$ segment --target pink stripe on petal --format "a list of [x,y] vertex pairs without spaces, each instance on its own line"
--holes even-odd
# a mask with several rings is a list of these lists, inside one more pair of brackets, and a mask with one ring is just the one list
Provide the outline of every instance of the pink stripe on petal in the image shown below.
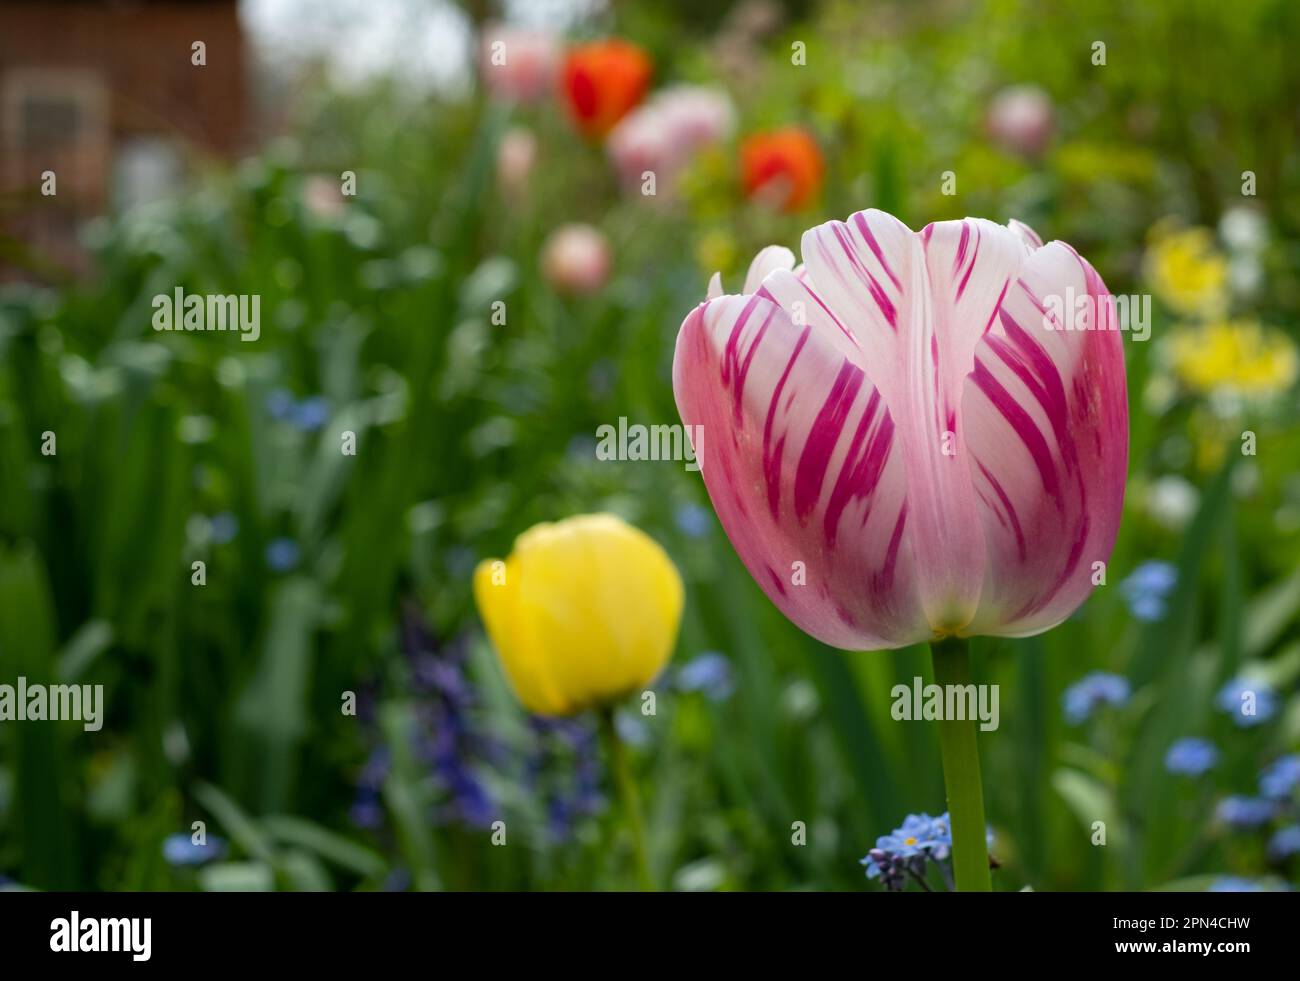
[[863,383],[863,373],[845,360],[842,364],[818,413],[801,453],[796,471],[794,490],[795,515],[803,522],[820,500],[831,458],[839,448],[843,438],[846,421]]
[[870,225],[864,212],[859,212],[852,216],[853,225],[876,259],[887,276],[891,281],[895,289],[901,289],[901,283],[891,267]]
[[1047,630],[1073,611],[1092,589],[1093,563],[1108,560],[1120,521],[1127,464],[1127,408],[1122,343],[1116,330],[1041,330],[1047,298],[1088,293],[1100,299],[1108,295],[1096,271],[1063,243],[1052,243],[1028,255],[1015,285],[1006,293],[998,321],[983,341],[965,397],[972,457],[978,469],[1003,489],[995,495],[1000,508],[1018,515],[1015,528],[1004,527],[986,501],[981,504],[989,567],[972,631],[1020,636]]
[[[703,477],[718,517],[743,562],[774,604],[804,630],[827,643],[852,650],[902,646],[931,636],[916,593],[914,566],[899,515],[905,504],[904,467],[891,438],[893,424],[878,392],[843,348],[848,339],[824,314],[819,324],[794,325],[785,311],[760,293],[753,297],[724,297],[701,305],[686,318],[678,337],[673,386],[684,423],[704,427]],[[760,343],[750,343],[759,323],[768,325]],[[793,285],[805,289],[791,273],[779,273]]]
[[1008,226],[1025,244],[1031,251],[1042,247],[1044,243],[1042,239],[1032,227],[1016,219],[1008,221]]

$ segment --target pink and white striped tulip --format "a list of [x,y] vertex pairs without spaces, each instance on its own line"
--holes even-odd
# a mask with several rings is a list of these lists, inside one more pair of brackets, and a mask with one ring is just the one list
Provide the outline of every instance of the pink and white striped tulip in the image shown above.
[[[784,614],[812,637],[844,650],[892,648],[954,635],[1028,636],[1048,629],[1068,617],[1091,592],[1097,563],[1109,559],[1120,522],[1128,454],[1128,413],[1123,354],[1113,302],[1096,270],[1067,243],[1043,243],[1028,226],[971,219],[933,223],[917,233],[886,213],[870,209],[804,232],[802,266],[788,249],[771,246],[755,257],[741,295],[724,295],[715,274],[706,300],[686,317],[677,340],[672,376],[678,409],[687,427],[702,426],[709,437],[701,471],[722,525],[753,578]],[[1052,314],[1060,297],[1090,297],[1096,311],[1090,322],[1061,323]]]

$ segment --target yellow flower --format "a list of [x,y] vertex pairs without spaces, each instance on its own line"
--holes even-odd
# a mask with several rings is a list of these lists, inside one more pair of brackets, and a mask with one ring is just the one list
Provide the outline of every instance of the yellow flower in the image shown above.
[[1184,315],[1206,317],[1222,316],[1227,310],[1228,261],[1215,249],[1212,233],[1205,228],[1176,229],[1167,222],[1158,223],[1152,230],[1150,247],[1145,258],[1146,275],[1154,291],[1170,308]]
[[664,550],[650,537],[611,514],[574,516],[559,522],[538,524],[518,537],[508,559],[482,561],[475,572],[474,591],[478,608],[513,690],[529,712],[546,716],[564,716],[613,702],[645,686],[658,675],[674,649],[683,605],[683,584],[676,568]]
[[1172,371],[1184,387],[1198,394],[1211,395],[1222,394],[1248,399],[1265,399],[1287,390],[1297,378],[1297,355],[1295,347],[1287,336],[1279,331],[1262,327],[1258,322],[1246,320],[1222,320],[1195,327],[1185,327],[1171,336],[1169,351]]

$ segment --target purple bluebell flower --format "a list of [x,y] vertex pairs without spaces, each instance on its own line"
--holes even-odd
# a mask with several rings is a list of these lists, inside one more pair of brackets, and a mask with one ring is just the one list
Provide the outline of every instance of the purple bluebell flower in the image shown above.
[[624,711],[617,711],[614,720],[618,736],[625,743],[631,746],[642,747],[649,744],[651,736],[650,730],[643,717],[635,713]]
[[602,811],[606,803],[600,791],[602,770],[595,727],[586,719],[548,719],[534,716],[529,718],[529,725],[535,736],[533,751],[525,761],[525,788],[541,799],[547,815],[548,831],[553,841],[563,841],[571,837],[579,822]]
[[391,754],[386,746],[380,745],[372,749],[357,779],[355,799],[349,811],[350,820],[358,827],[369,830],[374,830],[382,825],[384,818],[381,796],[383,785],[391,769]]
[[294,540],[286,537],[280,537],[271,541],[266,548],[265,557],[267,565],[274,572],[289,572],[298,565],[300,558],[300,548]]
[[1289,799],[1295,789],[1300,783],[1300,754],[1289,754],[1279,758],[1265,768],[1261,773],[1259,782],[1261,795],[1271,800],[1280,801]]
[[1251,830],[1263,827],[1276,815],[1276,803],[1268,800],[1234,795],[1222,799],[1216,809],[1216,818],[1222,823],[1234,830]]
[[713,520],[711,511],[693,502],[689,502],[677,507],[675,514],[675,522],[679,530],[689,538],[703,538],[709,533],[713,526]]
[[1300,824],[1291,824],[1276,831],[1268,843],[1267,852],[1270,858],[1279,861],[1284,860],[1300,853]]
[[296,403],[291,392],[282,388],[278,388],[271,391],[266,397],[265,406],[267,414],[276,421],[288,421],[293,415]]
[[232,541],[238,534],[239,524],[237,517],[229,512],[222,512],[213,516],[210,520],[210,532],[212,540],[215,544],[226,544]]
[[483,783],[471,769],[465,766],[448,765],[443,763],[445,785],[451,799],[451,812],[457,822],[468,827],[488,828],[498,816],[497,805]]
[[358,779],[359,784],[378,792],[381,788],[391,770],[391,754],[388,747],[381,745],[373,749],[364,766]]
[[1073,725],[1079,725],[1088,720],[1099,707],[1106,706],[1119,707],[1125,704],[1130,697],[1131,689],[1127,679],[1115,674],[1097,671],[1087,675],[1066,689],[1063,696],[1064,711],[1067,721]]
[[355,799],[349,810],[349,818],[354,825],[365,830],[375,830],[382,826],[384,821],[384,810],[376,793],[369,791],[359,790]]
[[720,653],[714,652],[705,652],[676,670],[674,677],[676,687],[682,692],[700,692],[713,701],[723,701],[731,697],[735,688],[734,676],[730,660]]
[[439,646],[416,603],[408,602],[403,606],[399,626],[401,646],[414,690],[423,698],[417,710],[416,755],[428,767],[442,795],[433,815],[434,822],[486,829],[498,815],[497,805],[478,772],[489,757],[489,741],[475,718],[476,696],[465,674],[469,646],[465,636]]
[[314,432],[320,429],[330,420],[330,407],[328,402],[323,396],[310,396],[297,404],[293,409],[292,418],[293,426],[303,432]]
[[1167,771],[1172,774],[1190,776],[1200,776],[1212,769],[1217,763],[1219,754],[1215,746],[1207,740],[1193,737],[1179,739],[1171,745],[1165,757],[1165,766]]
[[1151,560],[1139,564],[1130,575],[1120,583],[1121,594],[1136,619],[1146,622],[1158,621],[1164,617],[1167,605],[1167,598],[1177,584],[1177,569],[1170,562]]
[[1219,691],[1216,697],[1216,703],[1221,710],[1230,714],[1237,726],[1244,728],[1260,725],[1272,718],[1277,712],[1277,698],[1271,686],[1265,681],[1236,677],[1227,682]]
[[412,878],[408,870],[399,867],[392,870],[385,877],[381,885],[381,891],[388,892],[405,892],[410,890],[412,883]]
[[162,849],[165,862],[174,867],[198,866],[222,857],[226,850],[225,841],[216,836],[208,836],[203,844],[195,843],[191,835],[186,833],[173,833],[164,840]]
[[1261,892],[1266,891],[1263,886],[1251,880],[1242,877],[1232,876],[1223,876],[1214,880],[1207,888],[1206,892]]

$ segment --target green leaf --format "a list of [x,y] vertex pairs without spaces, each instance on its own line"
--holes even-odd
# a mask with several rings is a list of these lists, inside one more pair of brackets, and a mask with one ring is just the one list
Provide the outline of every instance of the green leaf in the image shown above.
[[[71,889],[77,887],[78,843],[72,817],[77,811],[64,778],[72,772],[67,759],[66,726],[53,723],[30,723],[6,726],[14,775],[12,824],[18,844],[19,866],[24,880],[39,889]],[[54,651],[54,613],[43,561],[34,548],[24,545],[8,551],[0,544],[0,665],[13,674],[4,683],[13,684],[23,675],[33,684],[51,684],[57,682],[57,664]]]
[[408,706],[391,704],[382,708],[380,721],[392,754],[392,766],[383,788],[383,796],[396,825],[400,846],[410,868],[416,890],[435,891],[442,887],[437,871],[434,841],[427,816],[428,802],[418,766],[411,751],[413,719]]
[[1120,829],[1114,796],[1110,789],[1099,781],[1077,770],[1061,768],[1052,773],[1051,785],[1064,800],[1081,824],[1090,831],[1094,822],[1103,821],[1106,826],[1108,838]]
[[1147,892],[1204,892],[1220,875],[1197,875],[1182,878],[1149,888]]
[[313,852],[325,859],[364,878],[380,878],[387,872],[387,863],[379,854],[336,833],[305,819],[287,815],[272,815],[263,819],[261,825],[275,840]]
[[111,624],[103,620],[89,620],[68,641],[59,656],[58,675],[66,683],[76,682],[90,666],[111,645],[113,638],[113,632]]
[[205,892],[274,892],[274,874],[268,865],[258,862],[227,862],[213,864],[200,869],[197,876],[200,889]]
[[1285,629],[1293,622],[1300,608],[1300,569],[1296,569],[1291,576],[1265,589],[1259,597],[1249,604],[1244,620],[1243,655],[1248,659],[1258,657],[1280,637]]
[[283,855],[277,864],[276,869],[294,890],[300,892],[333,892],[334,885],[326,869],[316,857],[307,852],[299,850],[291,850]]
[[294,780],[297,751],[306,734],[308,723],[307,697],[309,688],[313,631],[321,613],[320,586],[310,579],[296,575],[275,588],[270,601],[270,623],[262,643],[262,654],[257,672],[239,700],[236,712],[241,726],[252,736],[254,753],[263,778],[261,790],[262,810],[281,811],[290,799]]
[[198,802],[210,812],[230,838],[248,854],[269,865],[274,863],[276,856],[275,850],[268,836],[230,797],[216,787],[202,782],[194,789],[194,795]]

